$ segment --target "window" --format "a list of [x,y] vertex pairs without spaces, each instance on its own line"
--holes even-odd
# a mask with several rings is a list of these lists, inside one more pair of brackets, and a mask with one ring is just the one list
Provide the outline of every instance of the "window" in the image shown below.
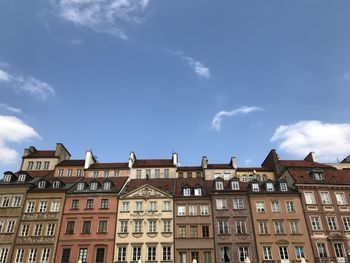
[[155,201],[150,201],[149,204],[149,211],[157,211],[157,202]]
[[148,249],[148,261],[155,261],[156,259],[156,247],[154,246],[149,246]]
[[135,220],[134,223],[134,232],[137,233],[141,233],[142,231],[142,226],[143,220]]
[[6,182],[10,182],[12,177],[12,175],[10,174],[4,174],[3,180]]
[[243,182],[247,182],[248,180],[247,181],[247,176],[246,175],[242,175],[241,180]]
[[50,223],[49,225],[48,223],[46,235],[49,236],[53,236],[55,231],[55,224]]
[[111,182],[107,181],[108,182],[104,182],[103,185],[103,190],[107,190],[105,191],[110,190],[111,190]]
[[42,228],[42,224],[35,224],[34,232],[34,236],[40,236],[41,234]]
[[343,219],[344,227],[346,231],[350,231],[350,217],[343,217]]
[[17,249],[16,252],[15,263],[21,263],[23,262],[24,254],[24,249]]
[[164,178],[169,178],[169,169],[164,169]]
[[281,246],[279,247],[280,259],[283,260],[287,260],[289,259],[288,250],[286,246]]
[[284,230],[283,223],[282,221],[275,221],[274,223],[275,229],[275,233],[278,234],[284,234]]
[[157,221],[155,220],[149,220],[148,223],[148,227],[149,225],[148,230],[150,232],[157,232]]
[[258,192],[259,190],[259,184],[257,183],[253,183],[252,185],[252,189],[254,192]]
[[183,172],[179,172],[178,174],[178,178],[183,178]]
[[198,187],[194,189],[194,195],[197,196],[201,196],[202,194],[202,189],[199,187]]
[[42,161],[41,163],[41,161],[37,161],[35,167],[36,170],[40,170],[41,168]]
[[192,216],[196,216],[197,214],[197,206],[195,205],[190,205],[189,208],[189,215]]
[[59,169],[58,172],[58,177],[62,177],[63,175],[64,170],[63,169]]
[[327,221],[329,229],[330,230],[337,230],[337,226],[335,217],[327,217]]
[[71,209],[79,209],[79,200],[78,199],[74,199],[73,201],[72,199],[72,204]]
[[201,172],[197,171],[196,174],[196,178],[201,178]]
[[227,234],[229,233],[228,224],[228,220],[222,220],[218,221],[218,229],[219,234]]
[[206,226],[202,226],[202,237],[209,237],[209,226],[205,225]]
[[95,263],[104,263],[105,261],[105,248],[97,248],[96,251]]
[[185,216],[186,214],[186,207],[184,206],[178,206],[178,216]]
[[52,201],[51,203],[50,212],[58,212],[59,210],[60,202],[58,201]]
[[67,223],[66,230],[66,234],[72,234],[74,233],[75,221],[68,221]]
[[61,263],[69,263],[70,261],[70,257],[71,249],[69,248],[63,248],[61,259]]
[[344,254],[343,244],[341,243],[335,243],[333,244],[334,246],[335,253],[337,258],[344,258],[345,255]]
[[100,220],[99,223],[98,229],[98,233],[107,233],[107,225],[108,221],[106,220]]
[[46,184],[46,182],[44,181],[40,181],[38,185],[38,188],[41,189],[45,188]]
[[101,199],[100,208],[103,209],[108,209],[109,205],[108,199]]
[[311,219],[310,217],[311,222],[312,230],[317,231],[321,230],[321,226],[320,219],[318,216],[311,216]]
[[186,227],[184,226],[179,226],[178,228],[178,232],[179,238],[185,238],[186,236]]
[[28,236],[29,232],[29,226],[30,228],[29,224],[22,224],[21,232],[21,236]]
[[126,261],[126,249],[128,248],[124,247],[118,247],[118,261]]
[[166,211],[171,211],[171,202],[169,201],[163,201],[163,210]]
[[1,207],[5,207],[3,208],[9,207],[10,203],[10,198],[11,200],[10,196],[3,196],[1,204]]
[[87,257],[88,249],[86,248],[80,248],[79,251],[79,259],[83,262],[81,263],[86,263],[87,261]]
[[5,263],[7,262],[8,252],[9,254],[9,249],[7,248],[0,248],[0,263]]
[[171,259],[171,246],[163,246],[163,261],[170,261]]
[[104,177],[107,178],[109,177],[109,171],[104,171]]
[[4,230],[5,224],[5,220],[0,220],[0,232],[1,234]]
[[126,220],[121,220],[120,223],[120,233],[128,233],[128,221]]
[[244,202],[243,198],[234,198],[233,201],[233,207],[235,210],[239,210],[244,209]]
[[280,212],[280,202],[278,201],[272,201],[271,204],[271,208],[272,212]]
[[28,164],[27,168],[28,170],[32,170],[33,168],[34,162],[33,161],[29,161]]
[[97,182],[92,182],[90,185],[90,190],[97,190]]
[[296,258],[298,259],[305,258],[304,251],[304,247],[302,246],[296,246],[295,249]]
[[160,169],[155,169],[155,178],[158,179],[160,178]]
[[222,210],[227,209],[227,200],[225,199],[217,199],[216,202],[216,206],[218,210]]
[[164,220],[163,223],[163,232],[172,232],[171,229],[171,220]]
[[41,262],[39,263],[48,263],[49,261],[50,253],[50,249],[48,248],[44,248],[42,251]]
[[136,177],[137,179],[141,179],[141,170],[137,169],[139,170],[136,170]]
[[72,176],[72,169],[67,169],[67,176],[70,177]]
[[312,176],[313,176],[315,180],[324,180],[323,172],[321,171],[312,171]]
[[134,261],[138,261],[141,257],[141,247],[133,247],[132,260]]
[[183,188],[183,195],[186,196],[190,196],[191,194],[191,189],[189,188]]
[[46,212],[47,208],[47,201],[40,201],[39,206],[39,212],[42,213]]
[[246,225],[245,221],[241,220],[237,220],[236,223],[236,234],[246,234]]
[[99,172],[98,171],[94,171],[93,173],[93,177],[96,178],[98,178]]
[[233,181],[232,180],[231,185],[232,190],[239,190],[240,189],[239,182],[240,181]]
[[340,192],[342,193],[335,193],[336,198],[338,206],[339,205],[346,205],[347,203],[347,201],[344,193]]
[[270,260],[274,259],[272,257],[272,250],[271,246],[263,246],[263,250],[264,260]]
[[331,201],[330,197],[329,192],[320,192],[320,193],[322,204],[331,204]]
[[288,191],[288,188],[287,183],[283,183],[285,182],[281,183],[280,184],[280,190],[283,191]]
[[287,212],[291,213],[295,212],[295,208],[294,203],[293,201],[286,201],[286,208]]
[[82,169],[77,169],[77,177],[81,177],[82,175]]
[[195,261],[194,260],[195,258],[198,263],[199,261],[199,253],[196,251],[191,251],[191,262]]
[[53,188],[59,188],[60,186],[60,181],[54,181],[53,184]]
[[151,169],[146,169],[146,178],[151,178]]
[[274,188],[273,183],[266,183],[266,190],[270,192],[270,191],[274,191]]
[[37,249],[30,249],[29,254],[28,261],[31,263],[36,261],[37,251]]
[[94,200],[92,199],[87,199],[86,204],[86,209],[93,209],[94,204]]
[[193,238],[197,238],[198,237],[198,233],[197,226],[190,226],[190,237]]
[[305,200],[306,204],[314,204],[316,203],[315,199],[314,194],[313,192],[304,192]]
[[221,256],[221,262],[230,262],[230,256],[229,247],[222,247],[220,248]]
[[326,244],[324,243],[317,243],[317,248],[319,257],[322,258],[327,258],[328,256],[326,248]]
[[50,162],[49,161],[45,161],[44,164],[44,170],[48,170],[49,168],[49,164]]
[[124,212],[128,212],[129,210],[129,202],[122,202],[122,206],[121,211]]
[[77,188],[78,191],[80,191],[84,190],[85,184],[86,183],[80,182],[82,183],[78,183]]
[[21,174],[18,179],[18,181],[23,182],[26,180],[26,174]]
[[187,172],[187,178],[192,178],[192,172]]
[[239,247],[239,258],[240,262],[245,262],[246,258],[249,256],[249,252],[248,247],[244,246],[243,247]]
[[290,221],[291,234],[299,234],[301,233],[300,226],[298,221]]
[[35,206],[35,202],[33,201],[28,201],[27,204],[26,212],[29,213],[33,213],[34,211]]
[[216,190],[223,190],[223,182],[221,181],[217,181],[216,183],[215,181],[215,186]]
[[91,225],[91,221],[83,221],[82,235],[83,234],[89,234],[90,232]]
[[259,221],[259,233],[262,234],[269,234],[268,224],[267,221]]
[[202,205],[201,204],[200,209],[201,216],[204,216],[209,215],[209,210],[208,205]]
[[142,202],[143,201],[136,201],[135,206],[136,204],[136,209],[134,210],[139,211],[143,211]]
[[21,205],[22,196],[14,196],[12,202],[12,207],[20,207]]
[[257,201],[256,204],[256,208],[257,212],[265,212],[265,205],[264,201]]

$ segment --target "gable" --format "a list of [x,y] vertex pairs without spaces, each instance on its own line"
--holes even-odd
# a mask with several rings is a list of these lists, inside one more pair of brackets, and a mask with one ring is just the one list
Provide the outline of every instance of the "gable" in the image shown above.
[[140,199],[140,198],[144,199],[163,198],[167,198],[172,197],[171,195],[159,189],[152,186],[145,184],[147,185],[140,186],[139,188],[135,189],[132,191],[121,196],[121,198],[131,198]]

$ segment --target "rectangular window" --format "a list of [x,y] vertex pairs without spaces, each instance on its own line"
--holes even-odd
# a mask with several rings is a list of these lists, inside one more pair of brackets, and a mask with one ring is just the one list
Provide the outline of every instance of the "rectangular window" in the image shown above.
[[346,231],[350,231],[350,217],[343,217],[343,219],[344,227]]
[[163,261],[170,261],[171,259],[171,246],[163,246]]
[[191,194],[191,189],[189,188],[183,188],[183,195],[186,196],[190,196]]
[[83,262],[81,263],[86,263],[87,261],[87,257],[88,249],[86,248],[80,248],[79,251],[79,259]]
[[201,178],[201,172],[197,171],[196,174],[196,178]]
[[41,161],[37,161],[35,167],[36,170],[40,170],[41,168],[42,161],[41,163]]
[[134,261],[138,261],[141,257],[141,247],[133,247],[132,260]]
[[197,238],[198,237],[198,233],[197,226],[190,226],[190,237],[193,238]]
[[9,250],[8,248],[0,248],[0,263],[6,263],[7,261]]
[[219,234],[228,234],[229,232],[228,224],[228,220],[222,220],[218,221],[218,230]]
[[44,248],[42,251],[41,262],[39,263],[47,263],[49,262],[50,254],[50,249],[48,248]]
[[41,234],[42,228],[42,224],[35,224],[34,232],[34,236],[40,236]]
[[75,221],[68,221],[67,223],[66,230],[66,234],[72,234],[74,233]]
[[129,202],[122,202],[122,206],[121,211],[124,212],[129,212]]
[[28,259],[29,262],[32,263],[36,261],[37,251],[37,249],[30,249]]
[[239,247],[239,258],[240,262],[245,262],[246,258],[249,256],[249,252],[248,247],[244,246],[243,247]]
[[22,224],[21,232],[21,236],[28,236],[29,234],[29,224]]
[[151,169],[146,169],[146,178],[151,178]]
[[96,251],[95,263],[105,263],[105,248],[97,248]]
[[160,169],[155,169],[155,178],[158,179],[160,178]]
[[319,257],[322,258],[327,258],[328,256],[326,248],[326,244],[324,243],[317,243],[317,248]]
[[136,179],[141,179],[141,170],[137,169],[139,170],[136,170]]
[[304,251],[304,247],[302,246],[296,246],[295,249],[296,258],[298,259],[305,258]]
[[256,204],[256,208],[257,212],[265,212],[265,205],[264,201],[257,201]]
[[81,177],[82,175],[82,169],[77,169],[76,173],[77,175],[77,177]]
[[108,199],[101,199],[100,208],[103,209],[108,209],[109,205]]
[[71,249],[69,248],[64,248],[62,252],[61,261],[61,263],[69,263],[70,261],[70,257]]
[[187,178],[192,178],[192,172],[187,172]]
[[240,189],[239,182],[240,181],[233,181],[232,180],[231,185],[232,190],[239,190]]
[[86,209],[93,209],[94,204],[94,200],[92,199],[87,199],[86,204]]
[[236,234],[246,234],[246,224],[244,220],[237,220],[236,223]]
[[49,236],[53,236],[55,231],[55,224],[51,223],[47,225],[47,230],[46,235]]
[[335,193],[338,206],[339,205],[346,205],[347,203],[346,197],[344,193],[342,192],[338,193]]
[[94,171],[93,173],[93,177],[96,178],[98,177],[99,173],[98,171]]
[[178,206],[178,216],[185,216],[186,214],[186,207],[184,206]]
[[163,201],[163,210],[166,211],[171,211],[172,210],[171,207],[171,202],[169,201]]
[[215,181],[215,186],[216,190],[223,190],[223,182],[221,181],[217,181],[216,183]]
[[20,207],[21,206],[21,202],[22,198],[21,196],[14,196],[14,198],[12,204],[13,207]]
[[202,205],[201,204],[200,209],[201,216],[204,216],[209,215],[209,209],[208,205]]
[[330,204],[331,204],[331,199],[329,193],[330,192],[320,192],[320,193],[322,204],[327,204],[325,205]]
[[218,210],[222,210],[227,209],[227,200],[225,199],[217,199],[216,202],[216,206]]
[[343,244],[341,243],[335,243],[333,244],[334,246],[334,250],[337,258],[344,258],[345,254],[344,253]]
[[72,169],[67,169],[67,176],[70,177],[72,176]]
[[212,262],[211,257],[211,252],[209,251],[204,251],[203,256],[204,254],[204,263],[211,263]]
[[191,251],[191,261],[192,263],[195,259],[197,262],[198,263],[199,261],[199,252],[195,251]]
[[144,202],[141,201],[136,201],[135,206],[135,211],[143,211],[142,203]]
[[15,263],[23,263],[24,253],[24,249],[17,249],[16,252]]
[[295,212],[295,208],[294,203],[293,201],[286,201],[286,209],[288,213],[291,213]]
[[209,226],[202,226],[202,237],[209,237]]
[[329,230],[333,230],[331,231],[337,230],[337,226],[335,217],[327,217],[327,221],[329,228]]
[[148,261],[155,261],[156,259],[156,247],[154,246],[149,246],[148,249]]
[[179,226],[178,228],[178,232],[179,238],[186,238],[186,227],[184,226]]
[[58,177],[62,177],[63,175],[64,170],[63,169],[59,169],[58,172]]
[[47,201],[40,201],[39,206],[39,212],[42,213],[46,212],[47,208]]
[[58,201],[52,201],[51,203],[50,212],[59,212],[59,210],[60,202]]
[[282,221],[275,221],[274,223],[275,229],[275,233],[278,234],[284,234],[284,230],[283,223]]
[[164,225],[163,230],[163,232],[172,232],[171,229],[171,220],[163,220],[163,227]]
[[155,201],[150,201],[149,204],[149,211],[157,211],[157,202]]
[[259,190],[259,184],[255,183],[252,184],[252,189],[254,192],[258,192]]
[[107,170],[105,171],[104,172],[104,177],[107,178],[109,177],[109,171]]
[[271,246],[263,246],[263,250],[264,260],[272,260],[272,250]]
[[244,202],[243,198],[234,198],[233,201],[233,207],[235,210],[239,210],[244,209]]
[[141,233],[142,231],[142,226],[143,220],[135,220],[134,223],[134,232],[137,233]]
[[27,203],[26,212],[29,213],[33,213],[35,208],[35,202],[33,201],[28,201]]
[[128,221],[126,220],[121,220],[120,223],[120,233],[128,233]]
[[157,232],[157,221],[155,220],[149,220],[148,223],[149,228],[148,229],[149,232]]
[[189,215],[193,216],[197,215],[197,206],[195,205],[190,205],[189,208]]
[[91,225],[91,221],[83,221],[82,235],[83,234],[89,234],[90,232]]
[[107,233],[107,227],[108,221],[106,220],[100,220],[99,223],[98,229],[98,233]]
[[286,246],[281,246],[279,247],[280,259],[283,260],[287,260],[289,259],[288,250]]
[[124,247],[118,247],[118,261],[126,261],[126,249],[128,248]]
[[290,221],[291,234],[299,234],[301,233],[300,226],[298,221]]
[[169,178],[169,169],[164,169],[164,178]]
[[311,216],[310,218],[311,222],[312,230],[317,231],[321,230],[321,225],[320,218],[317,216]]
[[262,234],[269,234],[268,224],[267,221],[260,221],[259,224],[259,233]]
[[270,192],[275,190],[274,189],[273,183],[266,183],[266,190]]
[[179,252],[179,255],[180,263],[187,263],[187,253],[185,252]]
[[221,256],[220,259],[221,257],[221,262],[230,262],[230,256],[229,247],[225,247],[227,246],[223,247],[220,247]]
[[272,212],[280,212],[280,202],[278,201],[272,201],[271,204],[271,208]]
[[44,170],[48,170],[49,168],[49,164],[50,162],[49,161],[45,161],[44,164]]

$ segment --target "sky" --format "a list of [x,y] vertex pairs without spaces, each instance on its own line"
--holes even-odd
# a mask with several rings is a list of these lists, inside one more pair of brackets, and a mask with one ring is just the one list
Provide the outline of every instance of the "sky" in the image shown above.
[[33,145],[40,149],[54,149],[56,142],[63,142],[74,158],[84,158],[85,150],[92,149],[100,162],[126,162],[130,151],[135,151],[137,158],[170,158],[173,151],[179,152],[180,165],[199,165],[203,155],[207,156],[210,163],[228,163],[231,156],[237,156],[238,166],[259,166],[271,149],[276,149],[282,159],[304,158],[310,151],[315,151],[319,161],[336,162],[350,154],[350,91],[350,2],[322,0],[268,0],[264,1],[242,0],[178,0],[39,0],[31,1],[13,0],[0,2],[0,171],[18,170],[24,148]]

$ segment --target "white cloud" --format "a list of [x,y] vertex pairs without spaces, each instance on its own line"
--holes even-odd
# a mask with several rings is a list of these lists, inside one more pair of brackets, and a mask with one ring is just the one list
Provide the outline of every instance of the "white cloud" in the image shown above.
[[264,110],[262,108],[254,106],[249,107],[247,106],[242,106],[242,107],[235,109],[231,111],[221,111],[217,113],[214,117],[212,121],[212,128],[216,130],[216,131],[220,131],[221,129],[221,124],[224,118],[230,117],[234,116],[238,114],[247,114],[252,112]]
[[11,87],[18,92],[23,92],[28,93],[33,96],[37,98],[42,100],[46,100],[49,96],[51,96],[55,95],[55,92],[52,86],[45,82],[38,80],[33,77],[29,76],[16,76],[12,75],[6,71],[0,70],[0,82],[2,81],[9,85]]
[[350,154],[350,124],[346,123],[342,123],[338,124],[334,123],[323,123],[322,121],[300,121],[296,123],[287,125],[282,125],[277,128],[271,139],[272,142],[278,142],[279,144],[278,148],[292,155],[299,157],[305,157],[310,151],[315,151],[319,161],[335,161],[337,157],[343,157]]
[[4,116],[0,115],[0,164],[7,164],[15,162],[18,157],[18,154],[15,149],[10,148],[7,143],[20,143],[32,139],[39,139],[40,137],[36,131],[31,127],[18,118],[13,116]]
[[85,27],[100,33],[105,33],[124,39],[128,39],[121,26],[121,22],[136,23],[141,23],[142,21],[141,15],[149,4],[149,0],[51,0],[60,17],[79,26]]
[[21,109],[10,106],[4,103],[0,103],[0,108],[2,108],[9,111],[16,113],[22,113],[22,110]]

